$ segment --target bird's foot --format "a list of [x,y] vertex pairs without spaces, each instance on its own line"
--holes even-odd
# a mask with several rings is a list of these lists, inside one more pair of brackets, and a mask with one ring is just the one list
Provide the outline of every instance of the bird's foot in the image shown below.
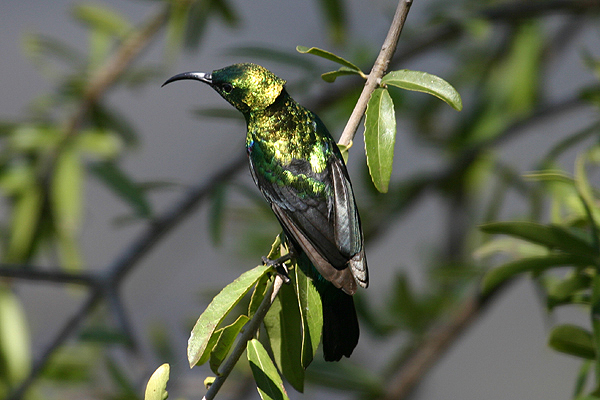
[[265,265],[273,267],[276,269],[277,273],[283,277],[285,284],[290,282],[287,265],[286,267],[285,262],[290,260],[293,256],[289,253],[285,255],[273,260],[270,259],[265,256],[262,257],[262,260]]

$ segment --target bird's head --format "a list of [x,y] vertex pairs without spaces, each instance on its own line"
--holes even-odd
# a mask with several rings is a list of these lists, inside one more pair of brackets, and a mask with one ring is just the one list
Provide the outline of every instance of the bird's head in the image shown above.
[[235,64],[209,73],[195,72],[188,72],[176,75],[166,81],[163,86],[174,81],[187,79],[198,80],[208,84],[214,89],[226,100],[241,112],[245,113],[264,109],[271,105],[282,92],[285,81],[281,79],[268,70],[261,66],[250,63],[245,63],[241,64]]

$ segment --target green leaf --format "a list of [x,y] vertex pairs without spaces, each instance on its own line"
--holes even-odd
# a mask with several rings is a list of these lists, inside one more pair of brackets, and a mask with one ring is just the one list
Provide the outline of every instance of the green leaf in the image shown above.
[[244,273],[233,282],[225,287],[220,293],[215,296],[204,312],[197,321],[192,331],[191,336],[188,342],[188,359],[191,367],[197,364],[207,350],[207,346],[215,330],[224,318],[265,273],[267,273],[272,267],[261,265],[251,270]]
[[[294,290],[295,283],[292,285],[283,285],[280,290],[278,295],[265,317],[263,321],[268,335],[275,361],[282,373],[288,381],[297,391],[302,392],[304,385],[304,369],[302,365],[302,333],[301,335],[302,322],[297,297]],[[295,281],[295,277],[291,276],[290,279]]]
[[287,393],[283,385],[283,382],[275,366],[261,343],[255,338],[248,342],[247,351],[247,355],[254,378],[257,384],[257,388],[262,400],[289,400]]
[[14,151],[22,152],[26,152],[53,149],[57,146],[62,139],[62,133],[56,126],[46,126],[23,124],[12,131],[9,141],[10,145]]
[[313,47],[309,48],[305,46],[297,46],[296,49],[299,52],[305,54],[312,54],[340,64],[352,70],[357,71],[357,73],[363,77],[366,75],[361,71],[361,69],[354,64],[348,61],[343,58],[325,50],[319,48]]
[[77,137],[77,142],[76,146],[81,150],[87,153],[104,158],[113,158],[119,154],[123,147],[120,137],[107,130],[101,129],[87,129],[81,131]]
[[218,333],[218,339],[210,353],[210,368],[215,374],[219,375],[218,369],[226,357],[235,341],[236,338],[249,319],[246,315],[240,315],[235,322],[215,332],[216,337]]
[[294,271],[295,279],[293,282],[295,285],[295,291],[300,308],[299,309],[302,322],[302,366],[306,369],[312,361],[316,353],[321,337],[323,322],[322,307],[321,298],[312,280],[296,265]]
[[338,0],[320,0],[321,5],[324,14],[326,18],[327,26],[330,35],[335,43],[342,43],[344,40],[346,28],[346,14],[344,6],[345,2]]
[[590,257],[590,262],[594,262],[595,250],[591,243],[587,239],[582,237],[560,225],[545,225],[528,221],[511,221],[507,222],[495,222],[479,226],[483,232],[491,234],[504,234],[519,238],[548,247],[550,249],[558,249],[576,255],[583,257]]
[[78,20],[95,29],[122,39],[132,30],[132,26],[119,12],[100,3],[88,3],[90,2],[76,4],[73,9],[73,16]]
[[57,159],[53,177],[52,179],[51,198],[55,222],[60,232],[66,235],[75,233],[78,229],[80,224],[82,208],[83,184],[83,172],[79,153],[76,148],[72,146],[67,146],[60,154]]
[[424,72],[408,70],[393,71],[385,75],[381,80],[381,85],[392,85],[403,89],[427,93],[435,96],[444,101],[458,111],[462,110],[462,102],[461,97],[454,87],[444,80],[434,75]]
[[383,193],[387,192],[391,176],[394,153],[394,149],[396,134],[396,123],[394,106],[387,90],[382,88],[377,88],[373,93],[368,103],[365,118],[365,150],[370,174],[373,182],[378,191]]
[[[165,60],[172,62],[179,53],[183,45],[186,32],[190,18],[189,12],[193,3],[185,1],[175,1],[170,2],[169,19],[166,27],[165,52]],[[204,4],[204,2],[197,2],[197,6],[199,3]]]
[[585,389],[587,380],[592,363],[586,360],[582,364],[578,372],[573,397],[577,399],[578,398],[583,395]]
[[359,75],[364,77],[362,73],[362,72],[351,69],[346,67],[342,67],[337,70],[324,73],[321,76],[322,79],[327,82],[332,83],[340,76],[353,75]]
[[545,256],[525,258],[513,261],[493,269],[486,273],[482,282],[482,292],[487,293],[494,289],[502,283],[520,273],[529,272],[539,273],[551,268],[563,266],[585,266],[589,265],[588,260],[574,255],[566,254],[553,254]]
[[592,334],[586,330],[578,326],[569,324],[565,324],[554,327],[550,333],[548,343],[550,347],[557,351],[578,357],[591,360],[595,359],[596,353],[593,343]]
[[19,301],[10,289],[4,285],[0,285],[0,359],[3,367],[2,378],[7,380],[12,386],[21,383],[29,373],[31,368],[31,361],[29,331],[24,312]]
[[83,168],[78,150],[73,146],[67,146],[60,154],[56,162],[50,195],[55,227],[57,231],[57,241],[62,267],[71,271],[80,269],[82,265],[82,260],[77,239],[80,225],[83,204],[82,200],[83,194]]
[[152,212],[149,203],[139,185],[131,180],[114,162],[98,162],[90,165],[90,171],[96,175],[103,182],[118,196],[129,204],[133,208],[137,215],[143,218],[147,218],[151,216]]
[[547,289],[547,304],[550,309],[562,304],[570,304],[569,299],[578,292],[589,288],[591,284],[591,280],[590,276],[581,274],[574,274],[559,281],[559,283]]
[[5,261],[11,263],[17,263],[25,261],[29,256],[39,224],[39,219],[43,203],[42,193],[40,188],[36,186],[32,186],[16,199],[11,217],[10,237]]
[[259,306],[263,300],[268,288],[268,284],[270,277],[268,274],[264,274],[258,281],[255,286],[248,308],[248,317],[252,318]]
[[60,232],[57,238],[57,243],[62,267],[67,270],[74,271],[80,270],[83,265],[83,260],[80,252],[77,232]]
[[351,144],[347,146],[343,144],[338,143],[337,145],[339,149],[345,164],[349,163],[348,162],[349,151],[348,151],[352,145],[352,143],[349,143]]
[[169,379],[170,371],[170,365],[165,363],[160,366],[151,376],[146,387],[144,400],[164,400],[168,397],[168,393],[166,389],[167,383]]

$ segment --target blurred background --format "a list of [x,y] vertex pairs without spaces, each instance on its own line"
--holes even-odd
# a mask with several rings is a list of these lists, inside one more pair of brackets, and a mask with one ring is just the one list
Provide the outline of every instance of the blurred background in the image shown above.
[[[208,72],[236,62],[257,62],[286,80],[289,94],[319,115],[337,140],[363,86],[362,78],[351,76],[326,84],[319,74],[339,68],[331,62],[294,51],[297,45],[321,47],[347,58],[368,72],[381,47],[397,4],[391,1],[311,0],[289,2],[217,0],[161,1],[44,2],[24,0],[0,5],[0,152],[0,223],[2,246],[0,277],[0,398],[141,398],[147,377],[163,362],[171,362],[171,398],[198,398],[204,393],[203,379],[212,374],[206,365],[189,371],[185,350],[191,327],[214,294],[244,271],[258,265],[280,228],[251,181],[245,159],[245,121],[208,87],[191,82],[159,86],[174,73],[197,70]],[[309,367],[305,394],[290,392],[291,398],[344,398],[487,399],[526,398],[563,399],[572,396],[581,361],[548,349],[546,335],[557,321],[588,325],[586,312],[577,307],[556,308],[549,314],[540,285],[527,279],[517,279],[489,295],[478,295],[482,273],[503,261],[522,256],[514,243],[497,247],[505,252],[496,256],[478,225],[494,220],[553,221],[558,192],[522,175],[549,167],[571,175],[578,154],[598,144],[599,1],[455,1],[415,0],[390,69],[412,69],[436,74],[454,85],[463,97],[464,109],[458,113],[436,98],[419,93],[390,89],[396,108],[398,132],[390,193],[376,193],[366,168],[361,131],[357,134],[348,162],[365,231],[371,279],[370,288],[358,294],[361,339],[351,358],[327,366],[319,358]],[[259,398],[245,364],[229,379],[220,398]],[[415,385],[404,386],[404,375],[422,349],[433,349],[434,355],[416,375]],[[589,174],[590,184],[598,186],[597,175]]]

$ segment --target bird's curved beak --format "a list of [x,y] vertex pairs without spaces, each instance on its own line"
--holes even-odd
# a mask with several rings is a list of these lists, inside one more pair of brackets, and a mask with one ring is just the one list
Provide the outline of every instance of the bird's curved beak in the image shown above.
[[212,85],[212,77],[211,73],[195,72],[187,72],[178,74],[168,79],[161,87],[162,87],[172,82],[180,80],[196,80]]

